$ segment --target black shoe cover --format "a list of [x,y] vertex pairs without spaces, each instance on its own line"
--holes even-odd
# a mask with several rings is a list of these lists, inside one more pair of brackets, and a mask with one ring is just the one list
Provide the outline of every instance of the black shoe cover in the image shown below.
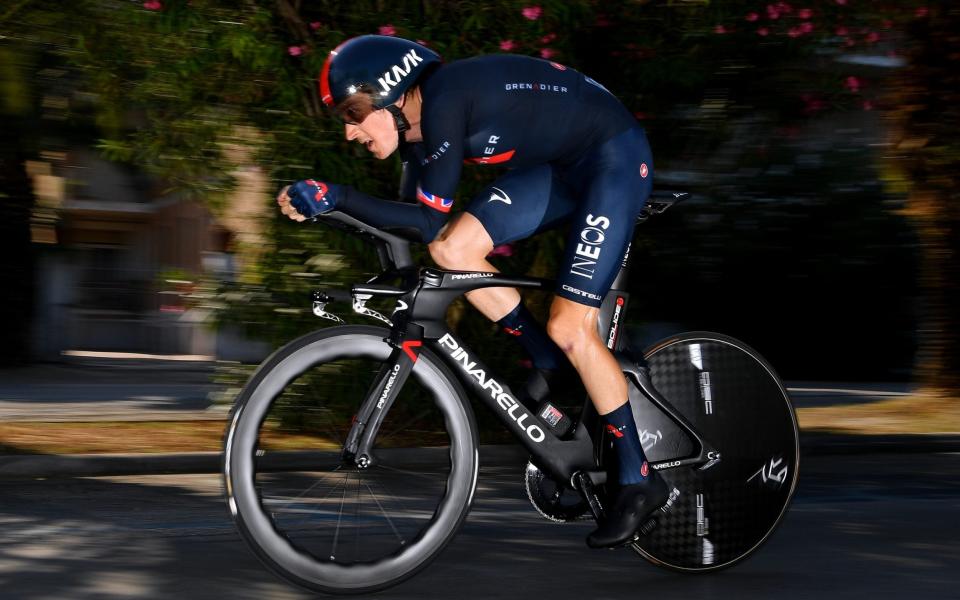
[[609,548],[623,545],[631,541],[638,530],[657,510],[666,504],[669,498],[669,489],[659,474],[654,471],[645,483],[626,485],[619,489],[599,527],[586,538],[587,545],[592,548]]

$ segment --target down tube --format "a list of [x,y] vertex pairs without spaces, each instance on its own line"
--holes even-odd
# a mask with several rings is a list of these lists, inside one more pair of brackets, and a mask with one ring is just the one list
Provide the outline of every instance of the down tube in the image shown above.
[[475,393],[533,455],[539,456],[549,451],[548,447],[562,443],[531,413],[518,401],[509,387],[496,379],[488,368],[467,348],[448,331],[441,338],[429,340],[430,345],[456,369],[461,380]]

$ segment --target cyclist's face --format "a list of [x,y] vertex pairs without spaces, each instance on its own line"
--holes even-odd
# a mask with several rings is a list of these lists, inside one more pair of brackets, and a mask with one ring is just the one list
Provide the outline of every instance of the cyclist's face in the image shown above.
[[389,111],[381,109],[372,111],[360,123],[350,122],[345,122],[345,136],[348,141],[356,141],[365,146],[377,159],[384,159],[391,155],[398,147],[398,136],[395,122]]

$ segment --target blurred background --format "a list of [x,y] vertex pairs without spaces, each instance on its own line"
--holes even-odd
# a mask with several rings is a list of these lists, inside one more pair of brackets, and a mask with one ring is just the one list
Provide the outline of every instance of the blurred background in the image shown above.
[[[594,77],[621,99],[648,131],[656,162],[656,187],[691,191],[694,198],[638,229],[630,329],[638,345],[690,328],[717,331],[741,338],[768,358],[786,380],[892,384],[904,392],[884,405],[884,431],[956,431],[960,413],[953,402],[960,380],[957,339],[960,140],[960,27],[960,12],[953,2],[812,0],[802,3],[734,1],[352,2],[281,0],[47,1],[9,0],[0,4],[0,308],[0,375],[84,355],[180,357],[207,364],[226,404],[256,362],[285,341],[325,324],[310,314],[311,289],[345,285],[376,272],[375,254],[361,243],[318,225],[292,223],[277,214],[272,196],[283,184],[314,176],[391,198],[398,183],[398,160],[377,161],[343,141],[342,127],[321,109],[315,80],[329,50],[348,37],[369,33],[401,36],[428,45],[449,61],[485,53],[512,52],[556,60]],[[520,379],[525,366],[518,349],[499,355],[503,338],[492,325],[460,303],[451,309],[451,323],[494,365]],[[552,277],[564,236],[552,233],[497,250],[496,264],[504,271]],[[465,170],[457,209],[499,171],[486,167]],[[829,428],[841,421],[818,408],[801,416],[803,426]],[[544,317],[550,297],[529,296],[534,311]],[[865,413],[843,414],[854,431]]]

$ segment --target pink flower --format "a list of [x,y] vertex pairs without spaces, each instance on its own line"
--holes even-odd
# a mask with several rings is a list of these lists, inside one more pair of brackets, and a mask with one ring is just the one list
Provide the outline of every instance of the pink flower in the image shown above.
[[503,256],[508,257],[513,255],[514,251],[514,246],[511,242],[494,247],[488,255],[489,256]]
[[309,23],[309,25],[311,29],[315,31],[321,28],[322,24],[318,21],[314,21]]
[[508,52],[513,51],[517,46],[513,40],[507,39],[505,40],[501,40],[499,44],[499,48],[503,51]]
[[149,0],[144,2],[143,3],[143,7],[148,10],[158,11],[163,9],[162,3],[158,0]]
[[534,5],[523,8],[521,12],[524,17],[529,20],[536,20],[540,18],[542,14],[542,8],[538,5]]
[[548,44],[555,40],[558,36],[554,33],[550,33],[541,37],[540,42],[543,44]]
[[287,50],[289,55],[294,56],[299,56],[303,54],[303,48],[300,46],[289,46]]
[[757,30],[757,34],[763,37],[765,37],[769,35],[769,29],[765,27],[762,27]]
[[846,27],[842,26],[838,26],[835,31],[836,35],[841,36],[846,36],[849,34],[849,30]]
[[801,19],[810,19],[812,16],[812,11],[813,10],[804,8],[805,9],[800,9],[797,14],[797,16]]
[[771,4],[772,5],[767,5],[766,9],[768,18],[772,20],[775,20],[779,19],[780,15],[779,11],[775,6]]
[[396,33],[396,28],[391,24],[385,24],[387,25],[380,26],[378,30],[378,34],[385,36],[394,36]]
[[814,29],[814,25],[812,23],[807,21],[802,23],[799,28],[803,34],[811,33]]
[[850,76],[845,79],[844,86],[852,92],[856,93],[860,91],[861,86],[861,82],[856,76]]
[[795,38],[799,37],[804,34],[803,33],[798,26],[793,28],[788,29],[788,36],[791,38]]
[[750,12],[745,16],[745,20],[749,22],[756,22],[759,18],[759,14],[755,12]]
[[714,29],[714,33],[719,34],[726,34],[727,32],[726,28],[722,25],[716,25]]
[[787,14],[791,13],[793,9],[789,4],[782,2],[777,2],[776,8],[779,12]]
[[915,16],[919,18],[921,18],[926,17],[929,13],[929,9],[926,7],[918,7],[915,12]]
[[870,32],[866,37],[866,41],[869,43],[875,43],[879,40],[880,36],[877,32]]
[[556,51],[550,48],[542,48],[540,51],[540,56],[544,59],[550,59],[556,55]]
[[869,100],[865,100],[864,102],[863,100],[862,106],[863,110],[867,111],[871,111],[874,107],[873,103]]

